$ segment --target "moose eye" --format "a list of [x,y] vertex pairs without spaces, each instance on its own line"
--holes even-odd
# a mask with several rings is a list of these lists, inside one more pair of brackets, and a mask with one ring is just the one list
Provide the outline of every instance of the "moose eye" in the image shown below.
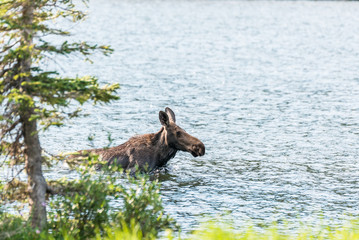
[[177,133],[176,131],[176,136],[179,137],[183,134],[179,131]]

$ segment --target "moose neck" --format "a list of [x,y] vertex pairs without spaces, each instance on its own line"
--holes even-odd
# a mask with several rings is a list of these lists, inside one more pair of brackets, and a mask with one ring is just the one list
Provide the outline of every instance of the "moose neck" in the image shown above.
[[159,167],[160,167],[164,166],[167,162],[175,156],[177,152],[177,149],[173,148],[172,147],[168,145],[168,143],[166,139],[166,131],[163,126],[160,131],[155,134],[154,135],[154,143],[156,151],[159,157],[158,161]]

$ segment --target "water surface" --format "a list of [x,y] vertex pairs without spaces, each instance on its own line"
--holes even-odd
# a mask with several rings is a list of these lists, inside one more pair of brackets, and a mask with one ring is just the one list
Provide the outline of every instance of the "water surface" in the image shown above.
[[[120,100],[110,105],[97,106],[85,105],[84,110],[89,116],[70,121],[65,128],[51,130],[42,137],[42,146],[51,152],[70,151],[89,148],[88,135],[95,135],[94,146],[101,147],[107,145],[107,132],[111,133],[115,145],[121,144],[133,135],[159,131],[158,112],[168,106],[176,113],[178,125],[203,141],[206,146],[206,156],[194,159],[189,153],[179,153],[169,164],[167,173],[161,173],[160,178],[165,208],[187,231],[196,228],[198,220],[205,214],[217,215],[229,211],[237,226],[251,218],[253,222],[283,220],[309,219],[318,214],[337,223],[347,215],[359,216],[359,13],[359,4],[355,2],[300,2],[204,1],[135,1],[91,0],[88,21],[73,27],[74,39],[86,39],[97,43],[110,44],[116,51],[109,59],[99,55],[93,56],[94,64],[89,66],[78,59],[56,57],[61,66],[56,68],[66,74],[91,74],[99,77],[101,83],[121,83]],[[47,173],[49,177],[60,177],[68,171],[64,168],[55,173]]]

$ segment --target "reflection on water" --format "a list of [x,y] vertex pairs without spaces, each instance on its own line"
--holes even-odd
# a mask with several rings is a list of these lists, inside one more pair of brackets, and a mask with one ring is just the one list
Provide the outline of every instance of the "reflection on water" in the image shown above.
[[[169,163],[168,172],[159,173],[165,208],[187,230],[193,229],[201,215],[218,214],[230,211],[237,225],[249,219],[270,221],[283,219],[290,220],[301,218],[307,219],[319,212],[325,219],[341,217],[345,214],[359,216],[359,178],[359,44],[359,4],[354,2],[261,2],[220,1],[136,1],[96,0],[90,3],[90,18],[84,23],[75,27],[74,39],[84,39],[112,45],[116,52],[108,59],[98,55],[93,58],[95,64],[90,66],[78,61],[58,58],[66,74],[90,74],[98,76],[103,83],[119,82],[121,100],[110,105],[98,106],[85,105],[84,110],[89,116],[69,122],[67,127],[52,130],[42,137],[42,145],[50,152],[69,151],[88,148],[87,135],[95,134],[95,144],[101,147],[107,144],[107,131],[118,145],[133,135],[159,131],[158,111],[168,106],[176,112],[178,124],[206,144],[206,155],[195,159],[189,153],[180,153]],[[66,175],[59,172],[48,177],[59,177]]]

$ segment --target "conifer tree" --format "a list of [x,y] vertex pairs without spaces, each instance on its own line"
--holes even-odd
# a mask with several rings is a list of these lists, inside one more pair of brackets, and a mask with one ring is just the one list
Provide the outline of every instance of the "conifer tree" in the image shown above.
[[91,76],[79,77],[63,77],[56,71],[45,70],[42,66],[43,60],[47,57],[55,54],[70,56],[77,53],[86,58],[95,51],[101,51],[105,56],[113,52],[108,46],[92,45],[86,42],[74,42],[64,41],[61,45],[56,45],[46,40],[45,36],[53,35],[62,36],[70,36],[69,32],[53,27],[52,21],[62,18],[69,19],[74,22],[82,20],[86,17],[84,12],[76,9],[72,0],[0,0],[0,132],[0,157],[2,164],[7,163],[10,168],[16,165],[23,165],[28,177],[26,192],[28,196],[30,211],[29,215],[32,226],[42,229],[46,226],[46,194],[50,191],[42,172],[43,157],[39,136],[40,132],[51,126],[61,126],[66,119],[77,116],[78,111],[69,111],[69,105],[74,102],[82,104],[88,101],[101,102],[108,102],[119,98],[114,94],[119,87],[117,84],[100,86],[97,79]]

